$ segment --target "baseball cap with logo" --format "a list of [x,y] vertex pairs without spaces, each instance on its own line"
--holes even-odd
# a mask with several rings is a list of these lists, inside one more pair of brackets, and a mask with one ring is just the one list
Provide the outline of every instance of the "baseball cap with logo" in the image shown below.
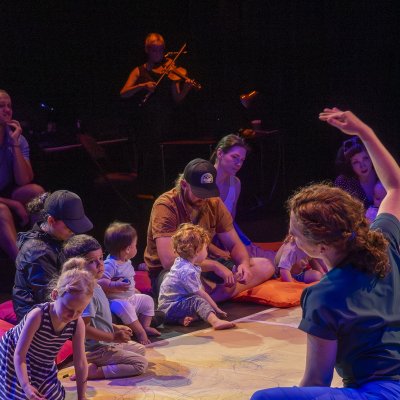
[[67,190],[59,190],[52,193],[46,200],[44,206],[44,211],[56,219],[63,221],[66,226],[75,234],[80,234],[88,231],[93,228],[93,224],[85,215],[82,201],[78,195]]
[[216,183],[216,178],[217,172],[214,166],[208,161],[203,159],[198,158],[189,162],[186,166],[183,173],[183,179],[189,184],[193,194],[197,197],[204,199],[214,197],[219,197],[220,193],[218,187]]

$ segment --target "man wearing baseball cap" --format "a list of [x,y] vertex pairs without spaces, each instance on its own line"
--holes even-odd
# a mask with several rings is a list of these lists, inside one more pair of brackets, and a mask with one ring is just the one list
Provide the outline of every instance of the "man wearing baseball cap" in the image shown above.
[[73,235],[87,232],[93,228],[93,224],[85,214],[82,201],[78,195],[67,190],[59,190],[51,194],[45,193],[34,200],[36,208],[41,209],[42,218],[38,221],[30,231],[18,233],[17,244],[19,250],[16,261],[16,272],[13,290],[13,299],[14,309],[19,320],[36,304],[47,301],[48,285],[51,280],[58,275],[65,260],[62,251],[63,243]]
[[215,301],[222,301],[230,298],[244,290],[255,286],[270,278],[274,272],[274,268],[268,260],[261,258],[249,258],[247,251],[234,229],[232,217],[219,196],[219,191],[216,181],[216,169],[209,161],[197,158],[187,164],[182,175],[178,177],[175,188],[161,195],[155,202],[152,209],[147,234],[147,244],[144,256],[146,264],[149,268],[152,281],[154,295],[158,295],[158,291],[165,273],[170,269],[176,257],[173,250],[171,237],[182,223],[192,223],[200,226],[207,230],[211,238],[217,236],[219,240],[229,252],[229,259],[214,259],[210,257],[201,264],[206,289]]

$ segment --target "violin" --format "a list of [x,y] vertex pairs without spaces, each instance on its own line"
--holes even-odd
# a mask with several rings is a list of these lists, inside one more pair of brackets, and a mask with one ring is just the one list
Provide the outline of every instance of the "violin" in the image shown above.
[[166,57],[166,61],[153,69],[152,72],[159,74],[166,74],[169,80],[176,81],[180,81],[182,80],[188,83],[197,90],[201,90],[202,88],[201,84],[195,80],[188,78],[186,69],[182,67],[177,67],[173,59],[167,58]]
[[[153,72],[159,73],[160,77],[156,83],[155,87],[157,88],[161,81],[166,77],[172,80],[183,80],[187,82],[200,91],[201,85],[197,82],[188,78],[186,74],[187,71],[184,68],[175,66],[175,62],[184,51],[186,47],[186,42],[180,49],[176,54],[173,60],[166,57],[167,61],[159,66],[155,68],[153,68]],[[140,106],[146,103],[149,97],[151,96],[152,92],[148,92],[141,102]],[[160,67],[160,70],[156,69]]]

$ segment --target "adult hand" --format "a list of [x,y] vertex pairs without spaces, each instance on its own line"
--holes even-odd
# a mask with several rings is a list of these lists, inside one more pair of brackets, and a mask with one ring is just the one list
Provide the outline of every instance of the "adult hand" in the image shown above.
[[216,266],[214,270],[215,274],[222,278],[226,287],[233,287],[235,284],[235,278],[233,272],[231,271],[226,267],[222,264],[216,261],[215,260]]
[[114,325],[114,330],[117,331],[125,331],[129,333],[129,335],[132,335],[132,329],[129,327],[125,325],[120,325],[114,324],[113,327]]
[[148,81],[148,82],[143,83],[143,85],[149,92],[154,93],[154,92],[156,88],[156,82],[152,81]]
[[17,120],[12,120],[7,123],[7,124],[11,129],[10,128],[10,133],[9,135],[11,140],[11,144],[14,145],[19,145],[19,140],[20,136],[22,133],[22,128],[20,124]]
[[245,284],[247,283],[251,276],[251,274],[249,266],[246,264],[240,264],[237,268],[235,275],[236,280],[240,283]]
[[325,121],[329,124],[339,129],[343,132],[348,135],[358,135],[365,130],[370,128],[350,111],[342,111],[335,107],[333,108],[326,108],[319,114],[319,118],[321,121]]

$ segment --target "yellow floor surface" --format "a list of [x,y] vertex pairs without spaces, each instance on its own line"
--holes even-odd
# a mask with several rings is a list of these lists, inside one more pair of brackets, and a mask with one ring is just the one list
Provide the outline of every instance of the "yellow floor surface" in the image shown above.
[[[300,307],[287,309],[269,309],[236,321],[237,325],[235,329],[220,331],[206,329],[151,344],[146,351],[150,367],[146,373],[138,377],[111,380],[89,381],[87,394],[89,398],[101,400],[172,400],[223,400],[248,399],[257,389],[279,386],[292,386],[299,383],[305,366],[306,335],[297,329],[301,314]],[[72,368],[67,368],[58,373],[67,391],[67,400],[76,399],[75,384],[62,376],[72,372]],[[342,386],[339,377],[335,374],[332,386]]]

